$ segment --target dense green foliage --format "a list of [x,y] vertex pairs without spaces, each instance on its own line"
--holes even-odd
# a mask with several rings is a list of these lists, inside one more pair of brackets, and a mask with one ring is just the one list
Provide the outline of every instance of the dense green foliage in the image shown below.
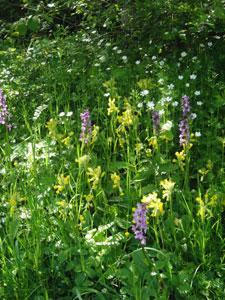
[[[109,1],[105,0],[9,1],[1,0],[0,8],[0,88],[5,94],[13,130],[7,130],[5,124],[0,124],[0,192],[0,299],[120,299],[224,299],[225,291],[224,213],[225,203],[225,127],[224,123],[225,101],[224,69],[225,61],[225,21],[224,1],[171,1],[128,0]],[[146,245],[142,245],[135,238],[132,228],[134,210],[141,201],[148,201],[148,225]],[[181,97],[189,95],[191,110],[188,119],[190,138],[184,147],[179,144],[179,123],[183,117],[181,103]],[[82,128],[80,114],[89,110],[91,122],[84,125],[90,131],[85,132],[87,143],[80,136]],[[153,111],[159,113],[159,128],[155,127],[152,118]],[[0,100],[0,119],[4,110]]]

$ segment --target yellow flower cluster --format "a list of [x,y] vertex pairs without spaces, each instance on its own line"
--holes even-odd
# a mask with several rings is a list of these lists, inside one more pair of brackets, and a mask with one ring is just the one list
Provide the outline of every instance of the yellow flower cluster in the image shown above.
[[99,129],[100,129],[99,126],[94,125],[92,130],[91,139],[91,144],[92,144],[96,141],[98,137]]
[[153,149],[157,149],[158,148],[158,144],[157,137],[155,136],[153,136],[149,139],[148,140],[149,146]]
[[144,147],[143,143],[136,143],[135,148],[136,153],[139,154],[140,154],[141,150],[145,148]]
[[174,182],[170,180],[166,179],[161,181],[160,182],[160,186],[162,186],[163,190],[162,192],[163,196],[163,198],[167,200],[167,202],[170,198],[175,185],[175,182]]
[[207,163],[206,168],[202,168],[198,170],[198,173],[201,175],[200,180],[201,181],[203,181],[205,176],[212,170],[213,166],[212,162],[209,160]]
[[46,126],[47,130],[48,128],[49,134],[53,139],[57,139],[56,140],[61,138],[61,136],[62,135],[58,134],[57,129],[57,120],[51,119],[47,122]]
[[102,177],[104,176],[104,173],[102,173],[101,166],[99,166],[93,169],[94,168],[88,168],[87,171],[88,181],[91,185],[93,190],[97,189],[98,186]]
[[66,187],[69,183],[70,179],[70,176],[68,175],[69,176],[64,176],[62,173],[59,177],[58,175],[57,181],[57,185],[54,186],[54,190],[55,189],[57,194],[61,193]]
[[125,105],[126,109],[126,110],[122,112],[122,114],[118,116],[118,121],[121,125],[123,130],[121,131],[124,131],[124,128],[127,127],[128,127],[133,124],[133,121],[134,117],[132,111],[131,105],[130,105],[127,101]]
[[211,196],[210,196],[208,192],[203,196],[205,197],[198,196],[196,199],[196,200],[199,205],[199,206],[198,210],[197,215],[201,217],[202,220],[204,220],[207,214],[210,216],[212,216],[212,211],[210,210],[218,204],[218,196],[219,195],[215,194]]
[[156,192],[155,192],[148,194],[149,195],[143,197],[141,201],[141,202],[146,204],[146,207],[152,210],[151,216],[154,217],[156,217],[162,215],[164,212],[163,203],[162,203],[160,198],[158,198],[158,196]]
[[90,156],[88,155],[84,155],[82,156],[81,156],[77,159],[75,160],[78,164],[80,168],[85,168],[88,164],[90,160]]
[[120,186],[120,176],[118,175],[114,172],[115,173],[111,174],[111,179],[113,183],[113,188],[116,189],[118,188],[119,190]]
[[[179,152],[176,152],[175,154],[178,164],[182,170],[184,169],[186,154],[184,150],[183,150]],[[176,161],[175,159],[174,162]]]
[[110,114],[115,113],[119,112],[119,110],[117,106],[115,104],[115,99],[113,99],[109,98],[108,107],[107,112],[108,110],[108,115],[112,115]]

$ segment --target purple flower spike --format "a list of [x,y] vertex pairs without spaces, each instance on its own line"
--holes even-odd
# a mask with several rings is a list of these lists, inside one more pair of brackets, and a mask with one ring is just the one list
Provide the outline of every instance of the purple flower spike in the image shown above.
[[180,133],[179,137],[180,139],[180,146],[182,146],[188,143],[190,139],[190,135],[189,126],[188,120],[186,118],[182,120],[181,120],[179,125]]
[[8,123],[8,122],[10,118],[10,114],[8,110],[8,108],[6,102],[5,96],[4,96],[2,91],[0,88],[0,124],[5,125],[9,131],[10,129],[11,131],[12,125]]
[[190,106],[189,97],[185,95],[185,96],[182,97],[181,106],[182,104],[182,111],[183,119],[180,121],[179,126],[180,133],[179,138],[180,142],[180,146],[184,146],[185,145],[189,142],[190,138],[189,121],[191,108]]
[[80,141],[82,141],[87,144],[92,131],[92,127],[90,118],[90,114],[89,110],[87,110],[80,114],[81,122],[81,128]]
[[146,234],[148,226],[147,225],[147,211],[146,204],[140,203],[139,204],[138,202],[137,207],[133,215],[133,220],[134,224],[132,227],[132,231],[134,232],[135,238],[136,239],[140,241],[141,245],[146,245]]
[[190,107],[189,97],[185,95],[185,96],[182,97],[182,107],[183,117],[187,117],[190,112],[191,108]]
[[152,118],[154,130],[157,132],[159,131],[160,121],[160,116],[158,111],[153,111],[152,114]]

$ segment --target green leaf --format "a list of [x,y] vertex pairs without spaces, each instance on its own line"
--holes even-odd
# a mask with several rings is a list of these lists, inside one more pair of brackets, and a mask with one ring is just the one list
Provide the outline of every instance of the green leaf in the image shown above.
[[33,32],[38,32],[40,28],[40,21],[38,17],[34,16],[35,17],[30,17],[28,20],[28,29]]

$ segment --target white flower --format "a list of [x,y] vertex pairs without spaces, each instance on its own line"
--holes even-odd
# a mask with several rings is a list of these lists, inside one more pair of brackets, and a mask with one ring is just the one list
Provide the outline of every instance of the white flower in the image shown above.
[[176,101],[175,100],[172,104],[172,106],[177,107],[179,103]]
[[160,61],[159,63],[161,67],[162,66],[165,64],[164,61]]
[[175,89],[174,88],[174,84],[170,84],[167,86],[169,90]]
[[159,102],[160,105],[163,106],[164,106],[165,102],[165,98],[162,98]]
[[125,63],[127,60],[127,56],[122,56],[122,59]]
[[138,108],[142,108],[143,106],[143,102],[139,102],[137,105]]
[[4,168],[0,169],[0,174],[6,174],[6,170],[7,169]]
[[195,132],[195,135],[196,137],[200,137],[201,136],[201,132]]
[[187,55],[187,53],[183,51],[182,53],[181,51],[181,57],[186,57]]
[[188,83],[185,84],[186,87],[190,87],[190,84]]
[[156,56],[152,56],[152,60],[156,60],[157,57]]
[[197,75],[195,74],[191,74],[190,77],[191,80],[195,80],[197,77]]
[[65,112],[60,112],[59,115],[59,117],[61,117],[65,116]]
[[164,82],[164,80],[163,79],[159,79],[158,82],[158,83],[163,84]]
[[149,94],[149,90],[142,90],[140,93],[141,96],[145,96]]
[[108,42],[106,43],[106,47],[108,47],[112,45],[110,44],[112,43]]
[[197,101],[197,105],[200,106],[203,104],[201,101]]
[[147,107],[151,110],[152,109],[154,109],[155,105],[153,101],[150,101],[146,103]]
[[200,43],[200,47],[204,48],[205,47],[203,43]]
[[208,46],[210,47],[214,44],[212,42],[208,42]]
[[168,103],[172,101],[172,98],[168,96],[169,97],[167,97],[164,99],[166,103],[167,101]]
[[20,211],[20,218],[23,219],[30,219],[31,217],[31,213],[28,209],[24,208],[21,208]]
[[115,51],[119,48],[116,46],[115,46],[111,49]]
[[182,74],[181,76],[180,74],[178,77],[179,80],[182,80],[183,78]]
[[197,114],[195,113],[191,113],[190,118],[193,120],[197,118]]
[[66,116],[69,117],[70,117],[74,114],[73,113],[72,111],[68,112],[67,112]]
[[141,64],[140,63],[140,60],[138,60],[134,63],[137,65]]
[[196,91],[193,93],[197,96],[198,96],[202,93],[200,91]]
[[170,121],[168,121],[162,125],[161,130],[162,131],[167,131],[171,130],[171,129],[173,125],[172,121],[168,120]]
[[50,3],[46,5],[50,8],[52,8],[56,5],[54,3]]
[[109,97],[110,95],[110,93],[106,93],[105,92],[104,97]]
[[118,50],[117,53],[120,54],[122,53],[122,50]]
[[104,62],[106,58],[104,57],[106,56],[103,56],[99,57],[99,60],[102,62]]
[[181,64],[180,63],[179,61],[177,64],[177,65],[179,68]]
[[159,115],[161,116],[166,112],[162,109],[160,110],[159,111]]

